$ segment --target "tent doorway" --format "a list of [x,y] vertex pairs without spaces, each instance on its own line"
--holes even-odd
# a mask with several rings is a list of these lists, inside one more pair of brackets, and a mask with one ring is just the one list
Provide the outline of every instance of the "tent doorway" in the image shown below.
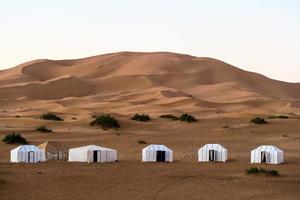
[[34,163],[34,159],[35,161],[34,156],[34,151],[29,151],[28,154],[28,163]]
[[100,158],[101,152],[102,151],[96,150],[98,151],[93,151],[93,162],[101,162],[101,156]]
[[216,161],[216,151],[214,150],[209,150],[209,161]]
[[266,163],[267,161],[267,152],[263,151],[261,153],[261,163]]
[[157,151],[156,154],[156,161],[159,162],[165,162],[166,158],[165,160],[165,151]]

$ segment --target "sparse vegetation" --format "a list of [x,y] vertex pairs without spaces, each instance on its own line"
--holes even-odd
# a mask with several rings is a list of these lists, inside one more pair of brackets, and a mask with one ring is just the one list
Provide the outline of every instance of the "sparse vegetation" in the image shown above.
[[7,135],[1,140],[7,144],[28,144],[27,140],[20,135],[21,134],[16,133],[12,133],[12,134]]
[[48,133],[52,132],[52,130],[47,128],[46,126],[41,126],[37,127],[36,131],[43,132],[44,133]]
[[267,118],[272,119],[288,119],[289,117],[284,115],[280,115],[278,116],[270,116]]
[[58,116],[54,115],[56,114],[51,113],[48,113],[41,115],[40,118],[46,120],[62,121],[64,120]]
[[262,168],[252,167],[246,170],[246,174],[263,174],[271,176],[279,176],[279,174],[277,170],[270,170]]
[[140,144],[147,144],[147,142],[143,140],[137,140],[137,143]]
[[150,121],[150,116],[147,114],[138,114],[138,113],[134,115],[131,119],[132,120],[144,122]]
[[186,113],[184,114],[182,114],[179,119],[181,121],[185,121],[189,123],[193,122],[197,122],[198,120],[194,117],[193,116]]
[[15,118],[21,118],[21,116],[17,115],[16,114]]
[[250,121],[252,123],[261,125],[262,124],[267,124],[267,122],[264,118],[258,117],[254,118]]
[[221,128],[226,129],[230,128],[230,126],[229,125],[225,125]]
[[112,128],[120,128],[120,126],[117,120],[113,117],[109,115],[100,115],[102,116],[97,116],[96,119],[89,123],[91,124],[88,125],[93,126],[100,126],[105,130]]
[[178,120],[179,120],[179,117],[176,116],[172,114],[162,114],[164,115],[160,115],[159,118],[170,119],[175,120],[173,121]]

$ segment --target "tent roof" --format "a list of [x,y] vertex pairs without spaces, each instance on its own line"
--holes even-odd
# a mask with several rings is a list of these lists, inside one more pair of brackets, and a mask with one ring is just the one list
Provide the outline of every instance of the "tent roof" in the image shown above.
[[21,151],[25,152],[30,151],[40,151],[40,150],[37,146],[33,145],[21,145],[11,150],[12,151],[17,151],[17,152]]
[[89,145],[80,147],[76,148],[69,149],[71,150],[86,151],[98,150],[105,151],[114,151],[116,150],[100,146],[94,145]]
[[218,150],[216,149],[227,149],[220,144],[207,144],[205,145],[199,149],[205,148],[214,149]]
[[159,144],[152,144],[148,146],[143,149],[143,150],[147,150],[160,151],[173,151],[167,147],[167,146]]
[[59,144],[58,142],[52,141],[47,141],[37,146],[41,149],[45,150],[47,150],[45,149],[50,150],[65,149],[63,145]]
[[275,151],[279,152],[283,152],[283,151],[275,146],[271,145],[262,145],[258,147],[253,150],[254,152],[255,150],[262,151],[271,152]]

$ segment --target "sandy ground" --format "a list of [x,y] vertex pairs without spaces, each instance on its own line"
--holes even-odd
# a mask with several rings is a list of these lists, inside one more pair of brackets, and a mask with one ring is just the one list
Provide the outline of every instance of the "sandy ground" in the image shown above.
[[[290,83],[273,80],[259,74],[244,71],[224,62],[211,58],[201,58],[180,54],[164,52],[143,53],[135,52],[120,52],[73,60],[35,60],[0,72],[0,137],[13,132],[21,133],[30,143],[38,145],[47,141],[54,141],[68,148],[93,144],[118,149],[118,163],[99,164],[56,162],[49,162],[34,164],[9,164],[9,151],[18,145],[8,145],[0,142],[0,200],[23,199],[39,200],[84,199],[195,199],[210,200],[217,199],[230,200],[241,199],[300,200],[300,83]],[[275,145],[285,151],[285,164],[275,166],[261,165],[266,168],[278,170],[281,176],[275,177],[245,175],[245,170],[254,165],[250,164],[250,151],[258,146],[264,144]],[[143,140],[150,144],[154,143],[165,144],[174,151],[175,162],[167,164],[151,163],[141,163],[141,151],[146,145],[137,144],[137,140]],[[229,150],[229,160],[225,163],[197,163],[197,150],[207,143],[220,143]],[[119,119],[121,130],[104,130],[88,127],[92,113],[108,113]],[[197,117],[200,121],[192,124],[157,118],[161,114],[182,114],[187,112]],[[288,115],[289,119],[273,119],[266,125],[250,125],[249,121],[256,116],[268,117],[270,115]],[[149,113],[153,119],[146,123],[130,121],[130,116],[136,113]],[[64,118],[63,122],[42,121],[39,116],[46,112],[52,112]],[[51,133],[39,133],[34,130],[43,124],[54,131]]]
[[[33,144],[39,144],[45,141],[56,141],[70,148],[90,144],[95,144],[117,149],[119,162],[102,164],[74,163],[51,161],[35,164],[9,164],[9,152],[15,145],[0,144],[0,193],[1,199],[81,199],[257,199],[280,199],[295,200],[300,198],[300,144],[299,125],[300,119],[297,115],[287,120],[281,119],[270,120],[268,125],[250,125],[248,122],[251,116],[239,119],[222,117],[216,118],[204,118],[193,124],[170,121],[166,119],[154,119],[150,122],[134,122],[124,116],[119,118],[122,127],[119,131],[113,130],[106,131],[88,127],[87,123],[91,119],[87,116],[83,116],[81,120],[77,120],[65,122],[47,122],[38,119],[6,118],[1,118],[1,124],[8,122],[15,125],[0,128],[1,137],[14,130],[20,132]],[[285,151],[285,164],[279,165],[254,165],[279,170],[280,177],[268,177],[261,175],[245,175],[245,170],[252,166],[249,162],[251,149],[262,144],[271,144],[277,146]],[[166,164],[156,163],[141,163],[141,149],[146,146],[136,143],[140,138],[150,143],[162,143],[173,149],[175,162]],[[229,152],[229,161],[225,163],[198,163],[196,156],[197,149],[207,143],[219,143],[225,146]],[[45,123],[53,129],[53,133],[40,133],[33,131],[34,127]],[[227,129],[221,128],[228,124],[231,128]]]

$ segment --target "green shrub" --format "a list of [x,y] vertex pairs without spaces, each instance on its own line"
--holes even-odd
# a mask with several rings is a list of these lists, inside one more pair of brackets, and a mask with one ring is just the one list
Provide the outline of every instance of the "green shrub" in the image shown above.
[[27,140],[20,135],[21,134],[16,133],[12,133],[12,134],[7,135],[1,140],[7,144],[17,144],[15,143],[22,144],[28,144]]
[[185,121],[189,123],[193,122],[197,122],[198,120],[194,117],[193,116],[186,113],[187,114],[182,114],[179,119],[181,121]]
[[150,121],[150,116],[147,114],[136,114],[130,119],[132,120],[139,121],[143,122]]
[[256,167],[252,167],[246,170],[246,174],[258,174],[260,172],[258,168]]
[[46,120],[62,121],[64,120],[58,116],[57,116],[54,114],[50,113],[46,113],[46,114],[41,115],[40,118]]
[[262,168],[252,167],[246,170],[246,174],[263,174],[271,176],[279,176],[279,172],[276,170],[270,170]]
[[37,127],[36,131],[47,133],[52,132],[52,130],[47,128],[46,126],[41,126]]
[[158,116],[161,118],[167,119],[171,119],[175,121],[175,120],[179,120],[180,119],[176,116],[172,114],[165,114]]
[[117,120],[113,117],[109,115],[100,115],[102,116],[97,116],[96,119],[89,123],[91,124],[88,125],[93,126],[101,126],[103,129],[104,130],[112,128],[120,128],[120,126]]
[[264,118],[256,117],[257,118],[253,118],[250,122],[256,124],[267,124],[267,122]]
[[143,140],[137,140],[137,143],[140,144],[147,144],[147,142]]

